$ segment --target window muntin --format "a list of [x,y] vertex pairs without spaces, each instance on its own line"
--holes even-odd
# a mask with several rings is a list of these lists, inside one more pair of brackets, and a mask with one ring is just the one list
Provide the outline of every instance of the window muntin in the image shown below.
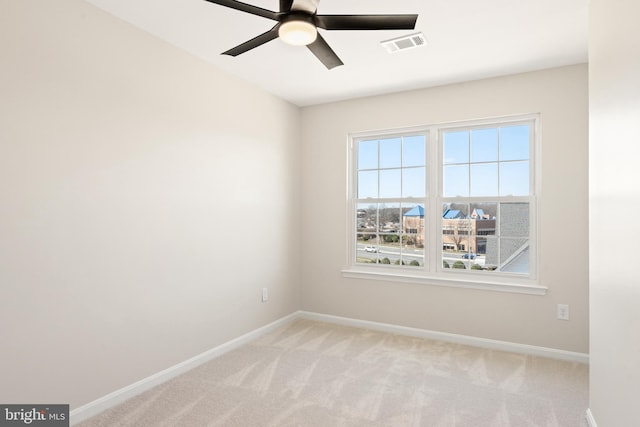
[[350,252],[350,265],[390,273],[406,271],[432,278],[464,275],[471,282],[485,278],[529,281],[536,278],[535,254],[536,240],[534,176],[535,135],[537,116],[530,116],[464,124],[433,126],[392,134],[356,136],[352,140],[354,160],[353,213],[355,233],[351,234],[354,243]]

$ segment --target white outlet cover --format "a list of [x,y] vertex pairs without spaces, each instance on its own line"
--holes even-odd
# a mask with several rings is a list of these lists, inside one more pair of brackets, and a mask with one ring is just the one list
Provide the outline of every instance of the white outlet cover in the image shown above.
[[557,318],[561,320],[569,320],[569,306],[566,304],[558,304],[557,309]]

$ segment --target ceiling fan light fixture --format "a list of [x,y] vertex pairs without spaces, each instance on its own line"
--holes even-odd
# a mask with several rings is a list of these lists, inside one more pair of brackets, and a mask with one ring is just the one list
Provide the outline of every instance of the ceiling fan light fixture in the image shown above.
[[281,40],[288,44],[296,46],[308,45],[314,42],[317,37],[317,30],[314,24],[305,20],[294,19],[282,23],[278,30],[278,34]]

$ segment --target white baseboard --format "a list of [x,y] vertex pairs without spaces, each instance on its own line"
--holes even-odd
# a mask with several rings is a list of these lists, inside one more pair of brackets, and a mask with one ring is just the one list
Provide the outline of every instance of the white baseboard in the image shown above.
[[157,373],[125,387],[115,391],[89,403],[70,411],[70,425],[79,423],[150,389],[182,374],[200,365],[239,347],[297,318],[299,314],[296,312],[243,335]]
[[[444,341],[498,350],[551,358],[582,363],[588,363],[590,357],[586,354],[487,339],[427,330],[396,325],[342,317],[304,311],[298,311],[257,329],[157,373],[75,409],[70,412],[70,424],[74,425],[100,413],[192,369],[263,335],[298,318],[362,328],[397,334]],[[597,427],[591,413],[587,410],[587,418],[591,427]]]
[[390,324],[361,320],[317,313],[301,311],[297,313],[300,318],[369,329],[401,335],[405,335],[468,345],[478,347],[550,358],[568,361],[589,364],[589,358],[588,354],[535,346],[488,339],[462,335],[439,332]]
[[586,419],[589,426],[590,427],[597,427],[597,424],[589,407],[586,412]]

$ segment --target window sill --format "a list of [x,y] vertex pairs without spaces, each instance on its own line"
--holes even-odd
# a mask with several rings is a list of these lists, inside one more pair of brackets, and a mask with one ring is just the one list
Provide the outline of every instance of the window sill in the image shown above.
[[472,289],[535,295],[545,295],[547,291],[547,287],[541,286],[532,281],[524,283],[516,283],[504,281],[504,282],[480,280],[457,276],[445,277],[449,274],[441,274],[437,276],[417,275],[405,270],[395,272],[369,269],[365,269],[354,267],[350,267],[342,270],[342,276],[346,278],[377,280],[440,286]]

